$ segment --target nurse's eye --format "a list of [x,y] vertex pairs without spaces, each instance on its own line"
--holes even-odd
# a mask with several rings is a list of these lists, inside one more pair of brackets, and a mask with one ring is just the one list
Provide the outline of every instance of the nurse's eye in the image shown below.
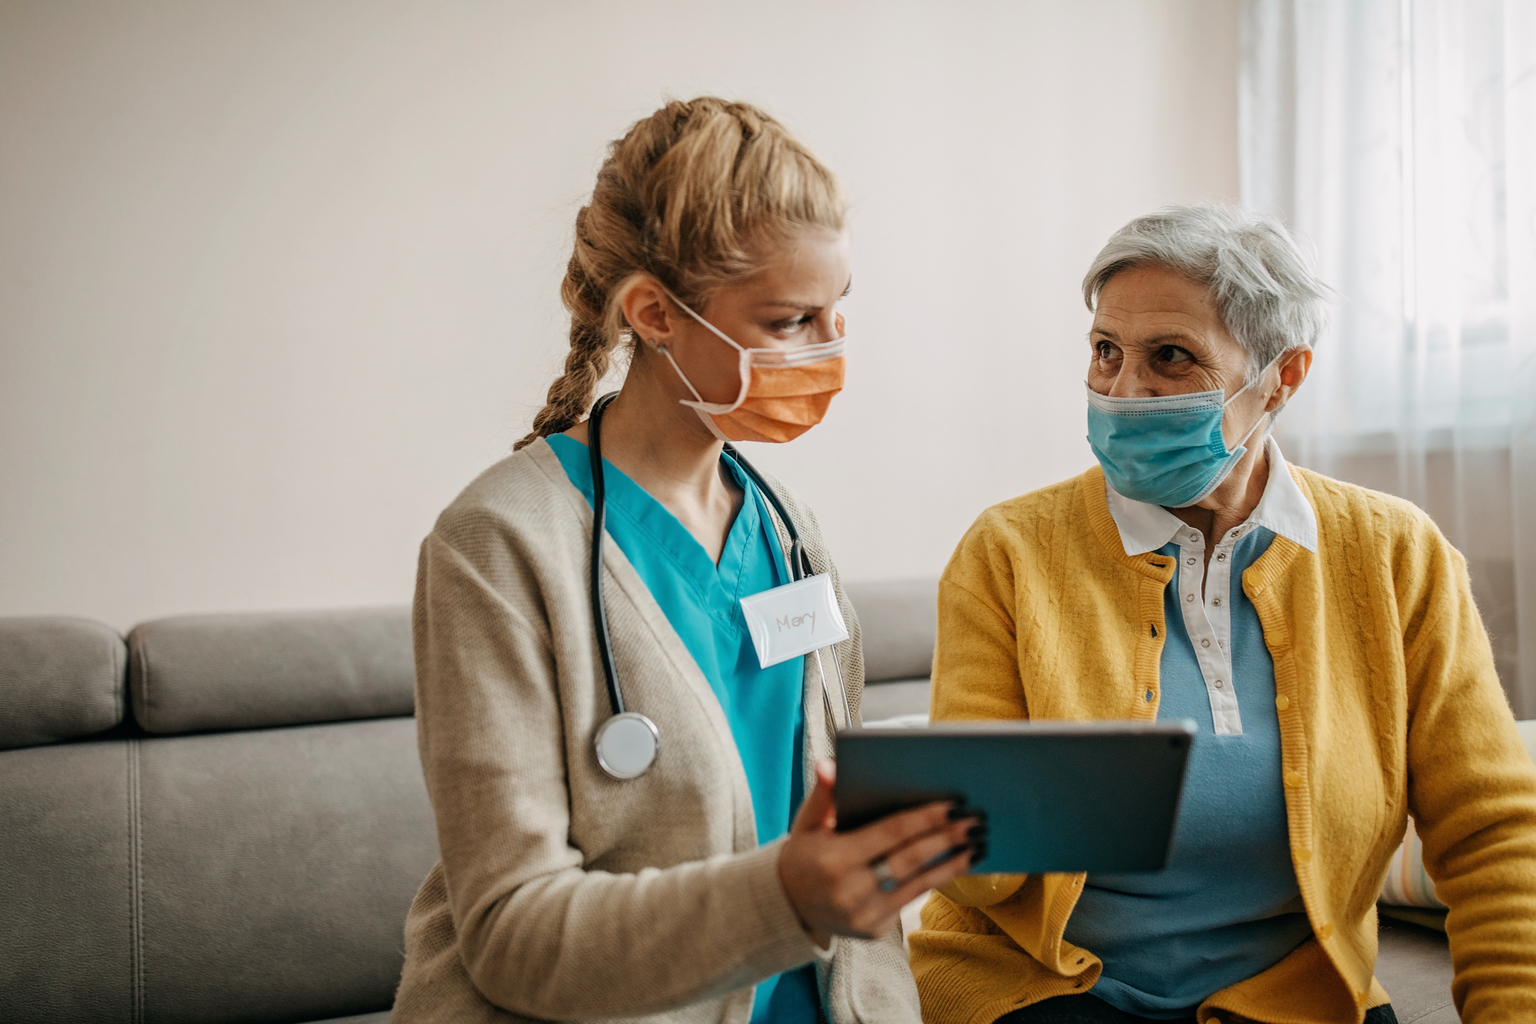
[[800,329],[813,322],[816,317],[812,314],[807,314],[802,316],[780,321],[772,325],[772,329],[780,333],[788,334]]
[[1094,344],[1094,352],[1095,356],[1098,360],[1107,362],[1113,360],[1116,356],[1118,351],[1116,346],[1112,343],[1104,340],[1100,340]]
[[1180,363],[1193,360],[1193,355],[1181,347],[1170,345],[1166,345],[1159,350],[1157,356],[1159,361],[1167,363]]

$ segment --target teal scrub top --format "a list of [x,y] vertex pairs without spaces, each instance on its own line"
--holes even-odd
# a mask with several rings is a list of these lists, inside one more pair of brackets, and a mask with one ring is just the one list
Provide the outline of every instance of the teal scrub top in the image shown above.
[[[728,454],[721,461],[745,495],[717,565],[674,515],[605,459],[606,530],[635,569],[713,689],[726,716],[746,771],[760,844],[786,834],[803,797],[803,657],[761,669],[739,600],[791,581],[763,494]],[[819,1003],[814,968],[808,965],[764,980],[757,986],[752,1023],[817,1024]],[[561,433],[546,437],[572,483],[591,503],[593,496],[588,447]],[[668,723],[657,722],[666,748]]]

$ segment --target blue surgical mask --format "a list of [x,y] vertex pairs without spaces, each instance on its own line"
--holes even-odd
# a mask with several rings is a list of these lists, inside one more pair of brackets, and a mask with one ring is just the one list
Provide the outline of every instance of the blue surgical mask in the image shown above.
[[1190,507],[1209,495],[1227,476],[1247,450],[1244,446],[1265,419],[1261,416],[1236,448],[1227,450],[1222,430],[1224,409],[1252,385],[1246,385],[1226,401],[1222,390],[1163,397],[1111,398],[1088,389],[1088,440],[1109,484],[1120,494],[1137,501],[1169,507]]

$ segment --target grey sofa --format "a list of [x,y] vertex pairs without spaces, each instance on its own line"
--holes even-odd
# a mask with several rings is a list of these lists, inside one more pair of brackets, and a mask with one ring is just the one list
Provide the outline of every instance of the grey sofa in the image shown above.
[[[421,779],[414,738],[409,624],[403,609],[319,613],[182,617],[141,624],[124,639],[98,622],[64,618],[0,618],[0,988],[0,1020],[10,1024],[224,1024],[386,1019],[402,961],[402,924],[411,899],[437,855],[431,811]],[[871,719],[926,712],[935,586],[925,582],[850,585],[865,630],[868,677],[863,714]],[[1406,924],[1382,927],[1381,976],[1404,1022],[1454,1022],[1444,937]]]

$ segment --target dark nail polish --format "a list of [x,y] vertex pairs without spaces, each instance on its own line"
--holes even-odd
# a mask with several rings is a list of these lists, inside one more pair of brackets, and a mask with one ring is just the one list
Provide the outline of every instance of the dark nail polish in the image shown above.
[[989,828],[985,821],[971,826],[966,833],[968,839],[973,843],[980,841],[984,842],[988,836]]
[[947,812],[948,821],[956,821],[964,818],[973,816],[975,812],[969,811],[963,802],[951,804]]
[[985,842],[973,844],[972,849],[970,862],[973,866],[985,860],[988,854],[988,848]]

